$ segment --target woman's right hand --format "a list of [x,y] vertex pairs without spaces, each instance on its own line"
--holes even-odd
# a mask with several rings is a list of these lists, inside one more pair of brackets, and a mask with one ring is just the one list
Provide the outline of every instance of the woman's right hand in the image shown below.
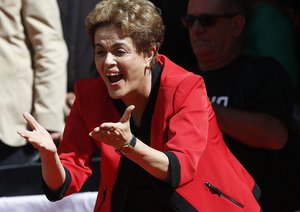
[[33,116],[26,112],[23,115],[23,116],[29,125],[32,129],[32,131],[24,130],[19,130],[17,131],[20,136],[24,138],[30,143],[37,149],[38,149],[41,154],[53,153],[57,153],[57,148],[51,137],[51,136],[48,131],[35,120]]
[[33,116],[26,112],[23,115],[25,119],[29,125],[32,129],[32,131],[26,130],[18,130],[18,134],[25,139],[30,143],[37,149],[38,149],[41,157],[42,167],[42,175],[45,182],[48,187],[52,190],[56,190],[60,188],[63,184],[65,182],[66,174],[62,164],[57,153],[57,148],[48,131],[35,120]]

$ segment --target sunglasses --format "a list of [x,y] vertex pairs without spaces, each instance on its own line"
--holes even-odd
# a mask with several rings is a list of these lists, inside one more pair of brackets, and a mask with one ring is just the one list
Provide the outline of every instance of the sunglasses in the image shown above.
[[239,15],[237,14],[202,14],[204,15],[197,16],[189,15],[182,17],[183,26],[187,28],[191,28],[195,22],[197,20],[201,26],[206,27],[210,27],[214,26],[217,22],[219,18],[234,18],[232,17]]

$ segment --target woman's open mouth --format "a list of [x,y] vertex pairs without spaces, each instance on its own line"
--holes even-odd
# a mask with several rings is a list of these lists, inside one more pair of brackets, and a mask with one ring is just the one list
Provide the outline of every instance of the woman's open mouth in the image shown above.
[[110,82],[111,83],[115,83],[121,80],[121,78],[122,80],[124,75],[120,73],[115,73],[113,74],[107,75],[107,77]]

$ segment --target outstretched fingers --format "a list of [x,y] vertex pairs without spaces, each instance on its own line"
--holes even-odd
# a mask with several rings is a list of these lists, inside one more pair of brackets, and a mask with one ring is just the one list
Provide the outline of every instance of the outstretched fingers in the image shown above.
[[40,127],[39,123],[35,120],[33,116],[27,112],[26,111],[23,115],[23,116],[31,128],[34,130],[38,129]]
[[40,150],[44,150],[52,152],[56,152],[56,147],[50,135],[45,128],[36,121],[33,116],[26,112],[23,115],[28,124],[32,129],[32,131],[26,130],[18,130],[17,132],[20,136],[24,138],[36,148]]
[[27,140],[30,140],[31,135],[30,137],[30,131],[26,131],[18,130],[17,132],[19,135]]
[[88,134],[96,140],[98,140],[115,147],[119,147],[123,145],[123,144],[131,139],[132,135],[130,129],[130,119],[132,112],[133,111],[135,107],[134,105],[129,105],[126,109],[122,117],[119,122],[113,123],[115,122],[107,122],[103,123],[95,128]]

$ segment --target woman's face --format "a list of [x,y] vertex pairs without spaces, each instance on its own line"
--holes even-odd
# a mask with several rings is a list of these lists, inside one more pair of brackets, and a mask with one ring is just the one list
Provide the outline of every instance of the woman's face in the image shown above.
[[95,48],[95,62],[98,72],[105,83],[110,96],[115,99],[130,100],[142,95],[148,97],[151,89],[151,75],[150,71],[147,67],[150,63],[152,56],[145,55],[141,53],[138,53],[131,38],[123,36],[122,31],[118,28],[114,26],[101,26],[96,30],[94,38]]

